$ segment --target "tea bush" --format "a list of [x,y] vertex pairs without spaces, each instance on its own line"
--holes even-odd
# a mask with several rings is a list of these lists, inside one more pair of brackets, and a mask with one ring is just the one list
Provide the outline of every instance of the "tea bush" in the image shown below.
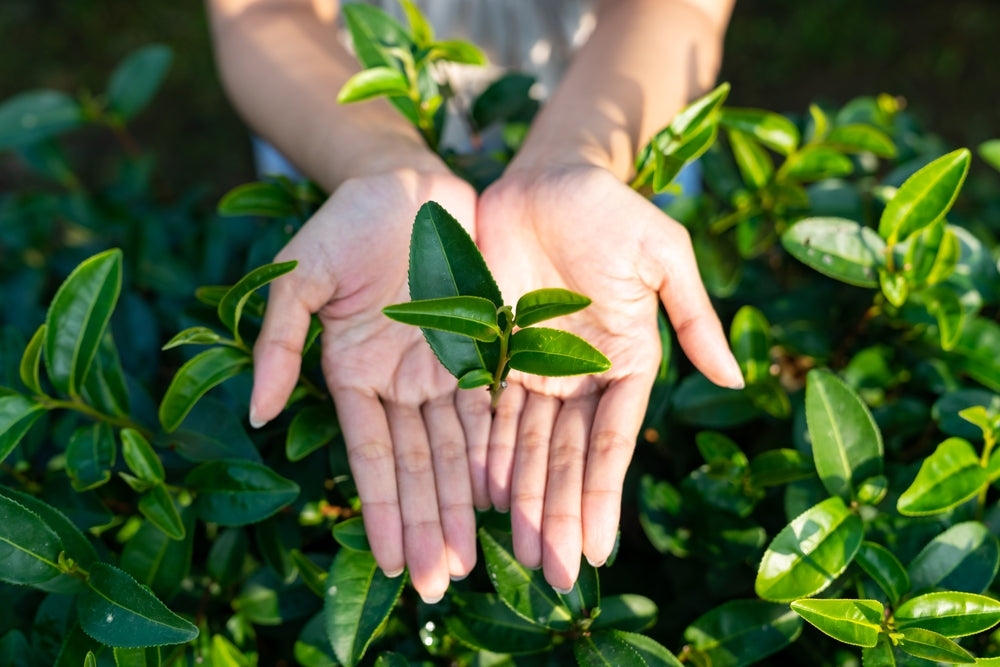
[[[742,392],[718,388],[684,363],[662,319],[663,359],[627,487],[619,549],[599,571],[583,562],[577,587],[563,596],[513,558],[507,516],[487,511],[478,515],[482,566],[435,605],[425,605],[402,578],[385,578],[367,549],[358,502],[331,401],[323,389],[314,322],[299,383],[284,416],[255,432],[246,429],[251,347],[266,303],[258,290],[295,266],[267,262],[324,198],[315,186],[278,177],[236,188],[221,201],[218,216],[200,213],[197,192],[172,193],[151,152],[129,134],[129,122],[150,102],[171,61],[170,49],[155,44],[126,57],[99,95],[30,90],[0,104],[0,149],[14,151],[38,177],[39,188],[0,197],[0,292],[5,307],[0,352],[0,664],[7,665],[552,665],[744,665],[767,660],[835,665],[1000,664],[1000,603],[996,598],[1000,408],[1000,290],[993,222],[984,212],[998,200],[959,196],[968,174],[989,171],[969,150],[945,148],[889,96],[855,98],[840,109],[812,107],[801,118],[728,106],[726,84],[691,104],[638,155],[633,187],[652,196],[667,190],[683,164],[700,157],[706,191],[672,198],[665,209],[690,229],[702,275],[729,330],[747,385]],[[443,96],[422,73],[430,57],[476,62],[475,48],[450,42],[441,47],[414,11],[409,29],[362,5],[348,17],[368,73],[345,88],[344,100],[389,94],[433,144]],[[513,75],[492,86],[472,109],[474,128],[499,125],[506,146],[491,155],[445,157],[481,188],[516,148],[533,110],[524,77]],[[115,171],[106,176],[70,162],[59,141],[72,131],[109,131],[122,147]],[[1000,169],[1000,142],[976,147],[982,160]],[[573,296],[556,295],[544,307],[580,306]],[[432,224],[425,206],[415,226]]]

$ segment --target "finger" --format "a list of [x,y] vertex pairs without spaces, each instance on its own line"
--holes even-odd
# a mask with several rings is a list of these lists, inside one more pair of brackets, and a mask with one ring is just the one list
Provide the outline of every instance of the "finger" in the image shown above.
[[468,456],[469,471],[471,478],[473,503],[475,507],[481,510],[488,509],[491,503],[487,478],[488,449],[492,420],[489,394],[484,388],[473,390],[463,390],[458,392],[455,401],[464,432]]
[[566,400],[560,408],[553,432],[549,454],[542,529],[543,568],[546,579],[558,592],[569,593],[578,577],[582,550],[582,494],[586,452],[598,398],[596,393]]
[[518,428],[526,395],[520,384],[511,382],[501,395],[494,411],[488,449],[487,474],[488,491],[491,503],[499,511],[508,511],[511,505],[511,487]]
[[535,568],[542,566],[541,533],[550,441],[559,406],[559,399],[529,392],[522,412],[516,446],[511,485],[511,520],[514,554],[524,567]]
[[385,411],[380,401],[373,395],[367,395],[352,389],[334,391],[334,399],[347,450],[349,463],[362,505],[362,513],[368,540],[377,563],[387,576],[394,577],[402,573],[405,566],[402,523],[392,447]]
[[663,271],[664,278],[658,287],[658,291],[681,346],[687,356],[695,366],[717,385],[736,389],[744,387],[744,381],[738,364],[729,347],[728,341],[700,277],[689,234],[680,224],[658,225],[665,238],[651,245],[659,251],[658,261]]
[[387,403],[386,408],[395,461],[396,475],[403,529],[402,542],[411,582],[427,604],[437,602],[443,597],[450,583],[450,576],[439,512],[432,457],[424,420],[418,406]]
[[584,478],[582,508],[583,516],[583,551],[591,565],[600,566],[608,559],[614,547],[619,523],[623,482],[630,462],[650,391],[650,382],[635,378],[625,378],[609,385],[598,403],[591,430]]
[[301,354],[310,323],[311,309],[297,297],[296,282],[284,277],[273,281],[260,333],[254,346],[254,379],[250,402],[250,424],[257,429],[277,416],[283,409],[298,380],[301,363]]
[[472,503],[472,492],[465,438],[452,394],[425,404],[423,414],[427,428],[433,463],[433,470],[437,493],[437,500],[450,577],[456,580],[466,577],[476,563],[475,516]]

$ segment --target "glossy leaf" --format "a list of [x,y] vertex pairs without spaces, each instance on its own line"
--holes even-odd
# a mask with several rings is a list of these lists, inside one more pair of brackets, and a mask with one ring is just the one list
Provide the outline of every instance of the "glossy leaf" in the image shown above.
[[286,457],[291,461],[298,461],[304,458],[314,451],[332,442],[340,433],[340,428],[336,418],[335,410],[331,404],[307,406],[298,412],[292,420],[287,432],[285,446]]
[[770,324],[759,310],[751,306],[743,306],[737,311],[730,326],[730,343],[746,384],[751,386],[771,379],[770,368]]
[[400,4],[406,16],[414,42],[419,46],[424,46],[434,40],[434,30],[417,5],[411,0],[400,0]]
[[823,274],[849,284],[873,288],[878,286],[878,268],[885,250],[885,243],[873,230],[847,219],[818,217],[800,220],[787,230],[781,237],[782,246],[795,258]]
[[965,311],[959,298],[955,291],[949,286],[940,285],[924,290],[920,296],[926,307],[928,312],[937,322],[941,347],[945,350],[951,350],[957,344],[965,317]]
[[954,228],[947,226],[939,247],[932,266],[924,281],[927,285],[935,285],[943,282],[954,274],[963,253],[962,244]]
[[410,85],[403,73],[394,67],[379,66],[365,69],[348,79],[338,93],[337,101],[342,104],[362,101],[381,96],[404,96],[410,93]]
[[[39,517],[58,537],[67,556],[85,568],[98,559],[97,553],[93,545],[80,530],[63,512],[46,502],[28,494],[0,485],[0,506],[5,506],[3,501],[10,501],[22,506]],[[4,520],[1,525],[7,526],[12,524]]]
[[181,512],[183,539],[173,539],[151,521],[144,521],[134,535],[126,544],[121,556],[119,567],[133,577],[143,586],[147,586],[164,599],[170,599],[180,591],[191,570],[195,529],[195,512],[186,507]]
[[170,48],[162,44],[151,44],[142,47],[128,55],[113,71],[109,80],[106,92],[109,108],[123,120],[127,121],[148,105],[160,86],[172,62],[173,54]]
[[188,361],[177,371],[162,400],[159,409],[159,419],[165,431],[170,432],[178,428],[195,404],[204,394],[217,385],[249,368],[251,364],[251,358],[246,352],[228,347],[214,347],[202,352]]
[[842,151],[855,152],[869,152],[884,158],[891,158],[896,156],[896,148],[891,138],[880,130],[870,125],[858,123],[853,123],[833,128],[825,139],[825,143],[829,144]]
[[72,435],[66,449],[66,466],[74,488],[78,492],[95,488],[104,484],[110,479],[111,471],[116,459],[117,445],[112,428],[104,421],[89,426],[79,427]]
[[898,640],[899,648],[907,654],[923,659],[954,664],[973,664],[977,662],[973,655],[956,643],[938,633],[918,628],[904,629]]
[[933,268],[948,226],[942,218],[912,236],[907,242],[907,247],[902,271],[908,282],[914,285],[921,285],[925,283]]
[[830,178],[836,178],[849,175],[853,172],[853,164],[850,159],[838,151],[827,146],[811,145],[790,155],[780,170],[781,176],[799,181],[815,181]]
[[120,250],[112,249],[91,257],[77,266],[59,288],[50,304],[46,320],[45,356],[49,380],[63,394],[78,395],[96,354],[120,292],[122,276],[122,254]]
[[734,667],[738,665],[749,665],[783,649],[797,639],[802,630],[802,619],[786,605],[748,599],[726,602],[699,617],[684,630],[683,639],[706,661],[693,664],[709,664],[715,667]]
[[812,460],[796,450],[784,448],[765,450],[753,458],[750,462],[750,471],[752,484],[757,487],[776,486],[811,477],[815,474],[815,468]]
[[63,548],[62,541],[55,531],[36,513],[7,496],[0,496],[0,581],[16,584],[36,584],[51,580],[62,573],[58,563],[60,554]]
[[954,525],[932,539],[909,564],[908,571],[914,592],[942,589],[972,593],[985,593],[996,576],[1000,562],[1000,542],[983,523],[976,521],[966,521]]
[[473,44],[460,40],[444,40],[430,43],[428,58],[466,65],[476,65],[480,66],[488,64],[487,58],[481,50]]
[[266,466],[246,460],[206,461],[186,476],[185,485],[197,494],[197,504],[199,515],[204,520],[227,526],[245,525],[265,519],[296,499],[299,493],[299,485],[279,475]]
[[324,612],[326,632],[339,661],[347,667],[357,665],[378,633],[384,625],[402,591],[405,580],[402,576],[391,579],[385,576],[376,563],[370,552],[343,549],[338,551],[331,566],[325,600]]
[[448,632],[465,645],[476,650],[484,650],[496,653],[523,654],[544,651],[553,645],[553,636],[547,629],[529,621],[516,614],[494,594],[467,593],[460,596],[455,602],[454,613],[444,617]]
[[723,82],[711,91],[691,102],[679,111],[671,121],[668,127],[673,136],[689,136],[700,131],[705,123],[709,122],[714,112],[720,108],[732,88],[728,82]]
[[840,599],[804,599],[792,601],[791,608],[797,613],[821,631],[839,641],[849,644],[865,647],[874,647],[877,643],[881,629],[885,610],[882,604],[874,600]]
[[131,428],[123,428],[120,433],[123,459],[133,474],[143,481],[154,484],[164,481],[165,473],[162,462],[153,448],[141,433]]
[[315,594],[321,598],[325,596],[326,587],[326,583],[329,576],[328,569],[320,567],[313,559],[307,556],[297,549],[291,549],[289,553],[291,561],[305,585]]
[[620,630],[614,630],[610,634],[618,640],[622,641],[638,654],[643,660],[645,664],[651,667],[682,667],[682,663],[668,649],[647,636],[631,632],[624,632]]
[[160,656],[158,647],[138,648],[119,648],[115,647],[113,653],[116,667],[160,667]]
[[944,512],[975,496],[986,482],[987,472],[980,464],[979,458],[972,446],[962,438],[949,438],[938,445],[934,452],[924,459],[914,481],[900,496],[897,503],[897,509],[902,515],[919,516]]
[[141,497],[138,503],[138,509],[145,517],[171,539],[178,540],[184,539],[186,533],[183,522],[172,497],[162,484],[154,487]]
[[610,631],[605,631],[582,636],[573,641],[573,652],[579,667],[645,667],[648,663],[627,643]]
[[220,586],[227,587],[239,581],[243,575],[243,564],[249,553],[249,541],[246,531],[241,528],[222,529],[212,544],[206,560],[206,569],[208,573]]
[[80,623],[86,633],[96,640],[108,646],[130,648],[187,643],[198,636],[198,629],[193,625],[170,610],[147,589],[138,584],[130,575],[106,563],[95,563],[91,569],[88,582],[89,590],[78,599],[77,607]]
[[528,621],[555,630],[566,630],[571,626],[572,614],[562,603],[558,595],[546,581],[541,570],[530,570],[519,563],[514,556],[510,536],[498,533],[484,527],[478,532],[488,572],[493,585],[502,600],[517,614]]
[[375,7],[362,4],[347,4],[342,9],[346,25],[350,31],[355,52],[362,65],[366,68],[391,64],[391,57],[387,50],[395,48],[411,49],[413,42],[407,30],[397,21],[385,12]]
[[806,399],[806,416],[816,470],[829,493],[849,502],[855,497],[858,485],[865,479],[882,473],[883,444],[881,434],[867,407],[856,393],[833,373],[825,370],[811,370],[807,376]]
[[352,517],[337,523],[333,528],[333,536],[340,545],[346,548],[362,551],[371,551],[363,521],[361,517]]
[[671,411],[674,419],[682,423],[711,428],[726,428],[745,423],[758,416],[759,412],[748,396],[746,392],[719,387],[700,374],[693,374],[683,379],[671,396]]
[[223,216],[258,216],[280,218],[297,216],[299,212],[298,206],[294,198],[286,189],[275,183],[269,182],[252,182],[237,186],[226,193],[220,200],[217,207],[217,212]]
[[559,288],[550,288],[532,291],[525,294],[519,299],[515,308],[515,324],[519,327],[527,327],[548,319],[576,312],[588,306],[592,302],[588,297],[571,291]]
[[[22,383],[34,394],[39,395],[43,393],[41,386],[39,371],[43,346],[46,335],[46,328],[44,324],[36,330],[25,349],[19,365],[19,372]],[[0,461],[4,457],[0,453]],[[4,431],[0,426],[0,432]]]
[[611,362],[598,350],[584,340],[568,332],[540,327],[534,327],[517,331],[511,336],[508,351],[510,358],[509,365],[513,369],[544,376],[560,376],[601,373],[611,368]]
[[754,589],[761,598],[774,601],[786,601],[814,595],[829,586],[850,564],[859,548],[865,532],[861,519],[851,512],[840,497],[834,496],[812,507],[798,516],[775,536],[761,560]]
[[294,270],[297,265],[296,260],[287,262],[273,263],[258,267],[240,279],[222,298],[218,306],[217,311],[220,320],[233,334],[236,340],[240,342],[239,325],[249,295],[277,278]]
[[929,593],[908,599],[897,608],[894,614],[895,623],[899,629],[915,627],[939,633],[947,637],[961,637],[979,633],[991,628],[1000,621],[1000,602],[992,598],[977,594],[948,591]]
[[891,551],[876,543],[865,541],[861,545],[856,555],[855,560],[868,576],[874,580],[886,595],[892,605],[897,605],[901,597],[910,591],[911,583],[907,571]]
[[99,410],[107,414],[126,417],[130,411],[130,396],[127,382],[118,352],[110,331],[106,331],[101,338],[97,352],[80,393],[84,400]]
[[590,626],[592,630],[608,628],[634,632],[639,632],[654,626],[658,616],[658,608],[654,601],[641,595],[631,594],[623,594],[603,597],[600,606],[600,614],[594,619]]
[[905,181],[883,211],[879,223],[879,234],[891,245],[928,226],[947,213],[955,200],[967,174],[971,158],[970,152],[963,148],[938,158],[918,171]]
[[893,644],[887,635],[883,635],[879,640],[875,647],[866,647],[862,649],[862,665],[869,667],[896,667],[896,662]]
[[797,149],[800,138],[798,130],[794,123],[777,113],[756,109],[734,108],[724,108],[720,118],[721,124],[728,128],[738,130],[752,136],[759,142],[781,154],[788,155]]
[[481,368],[472,370],[460,377],[457,384],[458,388],[463,389],[472,389],[485,386],[492,384],[494,377],[493,373],[485,369]]
[[744,181],[748,187],[754,190],[759,190],[769,183],[774,173],[774,166],[771,157],[761,145],[750,135],[739,130],[729,129],[730,143],[737,166]]
[[904,275],[899,273],[890,273],[885,270],[879,270],[879,286],[883,294],[892,305],[898,308],[902,307],[906,301],[909,294],[909,285]]
[[17,394],[0,395],[0,461],[4,460],[14,449],[37,419],[45,412],[45,408],[33,400]]
[[381,311],[391,319],[407,324],[448,332],[486,342],[495,341],[501,332],[497,320],[497,308],[489,299],[473,296],[454,296],[419,300],[387,306]]
[[84,122],[83,112],[79,104],[71,97],[61,92],[53,90],[32,90],[23,92],[5,100],[0,106],[0,150],[14,148],[26,147],[79,126]]

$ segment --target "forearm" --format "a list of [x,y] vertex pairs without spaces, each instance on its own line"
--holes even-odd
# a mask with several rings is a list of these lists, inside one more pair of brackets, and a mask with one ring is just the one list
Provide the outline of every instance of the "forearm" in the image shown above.
[[722,44],[733,0],[605,0],[601,3],[596,30],[574,59],[561,85],[543,108],[511,169],[530,170],[553,164],[595,164],[607,168],[623,181],[630,175],[635,154],[655,132],[664,127],[681,107],[713,86],[721,60]]
[[384,99],[342,106],[335,100],[341,85],[360,68],[353,57],[339,44],[336,33],[337,3],[327,2],[321,15],[310,0],[208,0],[218,64],[227,92],[240,114],[253,130],[272,143],[308,176],[330,191],[349,178],[404,166],[444,168],[439,159],[428,150],[418,132]]

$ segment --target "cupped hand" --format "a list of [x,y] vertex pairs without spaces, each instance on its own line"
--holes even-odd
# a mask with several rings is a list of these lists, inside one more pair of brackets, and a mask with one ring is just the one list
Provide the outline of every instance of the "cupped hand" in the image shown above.
[[488,453],[488,484],[490,499],[497,508],[510,508],[516,557],[527,567],[543,566],[547,581],[558,590],[571,589],[578,575],[581,551],[595,566],[604,563],[613,549],[618,526],[623,482],[661,356],[657,324],[658,303],[663,302],[680,344],[690,360],[713,382],[727,387],[742,387],[742,376],[700,279],[687,230],[603,169],[586,165],[507,173],[480,197],[477,216],[477,240],[508,302],[538,287],[562,287],[587,295],[594,303],[578,313],[551,322],[584,338],[608,356],[613,366],[605,374],[564,378],[546,378],[513,372],[494,416]]
[[416,211],[426,200],[436,200],[468,225],[475,216],[475,191],[442,167],[429,170],[399,170],[344,182],[278,255],[276,261],[298,260],[297,269],[273,282],[261,332],[254,348],[254,385],[251,400],[251,421],[256,427],[274,418],[283,408],[297,381],[310,314],[317,313],[323,324],[322,345],[323,371],[336,408],[363,509],[364,523],[377,564],[390,576],[396,576],[408,565],[412,583],[425,600],[434,601],[444,595],[451,579],[465,576],[476,562],[475,521],[469,459],[479,471],[475,497],[479,505],[489,504],[485,484],[486,448],[490,421],[488,396],[467,392],[457,395],[456,382],[436,359],[417,328],[390,321],[381,311],[384,306],[409,300],[407,282],[409,240]]

